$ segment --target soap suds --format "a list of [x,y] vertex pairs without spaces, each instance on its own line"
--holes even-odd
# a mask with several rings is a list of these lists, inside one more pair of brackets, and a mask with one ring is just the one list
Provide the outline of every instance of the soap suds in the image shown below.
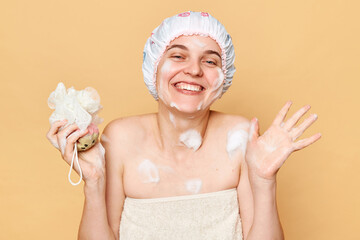
[[180,111],[179,107],[173,102],[171,102],[170,105],[170,107],[174,107],[178,110]]
[[174,127],[176,127],[175,120],[175,119],[174,115],[170,112],[169,113],[169,118],[172,123]]
[[67,142],[67,140],[64,136],[64,138],[61,138],[59,142],[60,142],[60,150],[63,155],[64,155],[65,150]]
[[110,142],[108,137],[104,134],[102,134],[100,139],[101,139],[102,142],[108,142],[106,143]]
[[227,139],[227,144],[226,149],[228,154],[230,158],[231,159],[234,153],[238,150],[240,150],[244,156],[246,150],[248,138],[248,134],[245,130],[241,129],[237,129],[239,130],[231,130],[228,132]]
[[[171,61],[166,60],[162,66],[160,70],[161,73],[164,74],[168,73],[170,71],[171,67]],[[162,93],[163,91],[163,80],[160,76],[159,83],[159,89],[158,94],[160,99],[164,100],[163,97]]]
[[160,180],[158,168],[156,167],[154,163],[147,159],[145,159],[138,167],[138,171],[139,171],[142,177],[144,183],[158,183]]
[[201,48],[202,48],[206,45],[199,40],[194,38],[191,39],[194,44]]
[[186,181],[186,183],[185,183],[187,191],[192,192],[190,193],[196,194],[200,192],[202,186],[202,182],[201,179],[193,179]]
[[202,143],[202,138],[200,134],[195,130],[191,129],[181,134],[179,139],[186,147],[191,148],[195,151],[199,148]]
[[252,122],[250,125],[249,134],[249,141],[252,141],[255,129],[255,123]]
[[221,68],[217,67],[217,70],[219,75],[215,86],[214,85],[214,90],[212,91],[216,91],[216,93],[214,97],[214,99],[220,98],[218,97],[221,95],[222,91],[223,82],[225,77],[223,72]]
[[201,108],[203,104],[203,102],[200,102],[200,103],[197,108],[198,111],[202,109]]

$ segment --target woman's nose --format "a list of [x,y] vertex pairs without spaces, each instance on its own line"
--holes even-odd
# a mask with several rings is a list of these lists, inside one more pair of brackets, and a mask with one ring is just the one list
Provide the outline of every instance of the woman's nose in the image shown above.
[[185,69],[184,68],[184,73],[194,76],[202,77],[201,76],[203,75],[203,71],[201,65],[202,64],[198,61],[194,60],[193,61],[189,61]]

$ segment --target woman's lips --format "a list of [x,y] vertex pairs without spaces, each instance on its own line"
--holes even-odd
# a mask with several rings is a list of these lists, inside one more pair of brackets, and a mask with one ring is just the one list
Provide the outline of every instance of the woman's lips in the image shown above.
[[178,91],[185,94],[189,94],[194,95],[192,94],[197,94],[201,93],[204,89],[205,88],[198,84],[183,82],[178,82],[173,85],[177,91]]

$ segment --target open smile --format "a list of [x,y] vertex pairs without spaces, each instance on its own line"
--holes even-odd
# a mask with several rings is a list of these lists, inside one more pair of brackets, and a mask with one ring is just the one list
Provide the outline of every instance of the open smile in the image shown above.
[[206,89],[204,87],[200,85],[195,83],[182,82],[178,82],[174,84],[173,85],[177,91],[178,91],[185,94],[196,94],[200,93]]

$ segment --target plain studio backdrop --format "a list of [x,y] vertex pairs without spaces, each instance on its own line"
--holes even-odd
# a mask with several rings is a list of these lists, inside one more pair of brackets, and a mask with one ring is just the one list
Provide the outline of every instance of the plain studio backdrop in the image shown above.
[[[55,240],[76,239],[84,199],[83,184],[75,187],[68,182],[67,176],[69,168],[45,137],[49,127],[48,119],[52,112],[47,105],[47,98],[61,80],[66,86],[81,89],[90,86],[98,90],[104,108],[99,114],[105,121],[99,127],[102,132],[105,125],[115,118],[157,111],[157,105],[144,85],[141,68],[144,44],[151,32],[165,18],[187,10],[208,12],[222,22],[232,37],[235,46],[237,71],[229,91],[213,105],[213,109],[228,113],[242,115],[248,118],[258,117],[262,133],[266,130],[282,106],[289,99],[294,102],[289,115],[307,103],[313,107],[307,115],[317,112],[319,120],[305,132],[304,137],[320,132],[324,135],[320,141],[302,151],[293,153],[278,173],[278,207],[286,238],[293,240],[315,239],[320,240],[359,239],[360,211],[359,106],[360,52],[359,1],[318,0],[292,1],[285,0],[271,1],[206,1],[202,0],[166,1],[155,0],[151,1],[37,0],[13,0],[0,2],[0,107],[2,111],[0,129],[1,162],[0,173],[0,239],[50,239]],[[77,176],[72,174],[73,181],[77,181]]]

